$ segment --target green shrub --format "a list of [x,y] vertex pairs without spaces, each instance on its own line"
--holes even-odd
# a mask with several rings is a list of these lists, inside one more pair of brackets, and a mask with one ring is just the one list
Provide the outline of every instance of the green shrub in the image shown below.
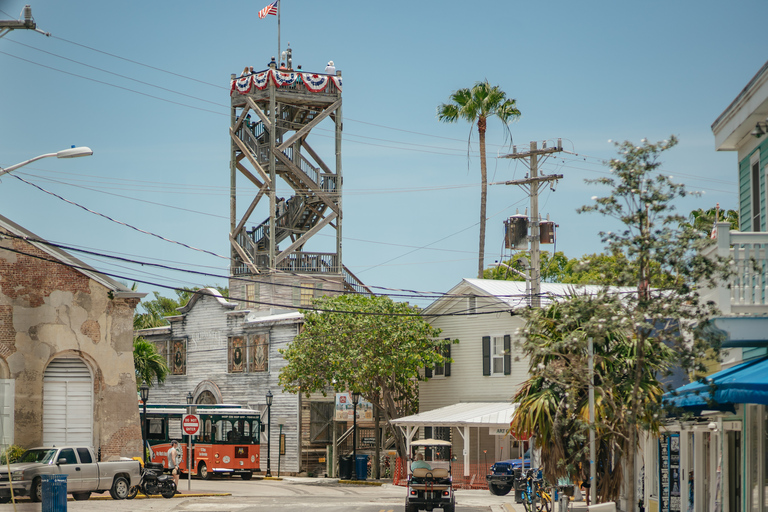
[[6,458],[6,454],[7,454],[11,464],[20,459],[21,455],[27,450],[19,445],[12,445],[5,449],[0,456],[0,464],[7,464]]

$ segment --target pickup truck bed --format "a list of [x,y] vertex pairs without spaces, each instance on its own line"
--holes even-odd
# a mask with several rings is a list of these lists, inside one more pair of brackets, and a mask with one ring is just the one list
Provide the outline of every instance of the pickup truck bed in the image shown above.
[[88,499],[93,492],[100,493],[108,491],[114,499],[125,499],[131,486],[138,484],[140,477],[140,463],[134,460],[123,460],[111,462],[97,462],[92,449],[88,447],[76,446],[63,446],[59,447],[40,447],[29,450],[22,455],[21,461],[10,465],[10,479],[7,467],[0,468],[0,503],[10,501],[12,485],[14,495],[29,496],[34,501],[42,501],[42,476],[48,474],[67,474],[67,491],[76,499]]

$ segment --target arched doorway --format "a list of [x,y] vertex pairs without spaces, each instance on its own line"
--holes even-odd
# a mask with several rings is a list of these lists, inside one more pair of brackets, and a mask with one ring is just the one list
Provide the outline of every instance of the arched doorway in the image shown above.
[[195,403],[198,404],[206,404],[204,405],[213,404],[217,404],[216,398],[211,391],[205,390],[196,398]]
[[93,446],[93,380],[90,370],[83,360],[71,356],[53,359],[46,369],[43,378],[43,444],[47,446],[69,444]]

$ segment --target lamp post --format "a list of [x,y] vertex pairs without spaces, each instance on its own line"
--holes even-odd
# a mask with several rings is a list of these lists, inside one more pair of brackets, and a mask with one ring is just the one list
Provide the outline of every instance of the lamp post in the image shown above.
[[357,455],[356,451],[357,447],[357,434],[356,417],[357,419],[356,408],[359,401],[360,395],[357,391],[352,393],[353,411],[353,480],[357,480]]
[[271,452],[270,448],[271,436],[271,408],[273,401],[273,395],[269,389],[266,395],[266,401],[268,409],[268,416],[267,439],[268,443],[267,444],[267,464],[266,477],[271,477]]
[[[188,490],[191,490],[191,480],[192,458],[192,435],[188,435],[187,439],[188,443],[187,469],[188,481]],[[187,405],[187,414],[193,414],[193,409],[192,405],[194,401],[194,397],[192,392],[188,392],[186,399]]]
[[141,422],[142,438],[143,461],[145,468],[147,461],[147,452],[146,445],[147,441],[146,436],[146,410],[149,393],[149,388],[145,381],[140,385],[140,395],[143,405],[143,417]]
[[74,147],[53,153],[44,154],[6,168],[0,167],[0,176],[38,160],[49,157],[66,158],[74,158],[78,157],[89,156],[93,154],[93,151],[87,147]]

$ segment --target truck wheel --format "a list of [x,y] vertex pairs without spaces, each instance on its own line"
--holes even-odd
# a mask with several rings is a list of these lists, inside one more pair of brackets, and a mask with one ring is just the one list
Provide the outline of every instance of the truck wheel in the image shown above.
[[42,483],[40,477],[36,477],[33,481],[30,491],[30,497],[33,502],[42,502]]
[[199,466],[198,467],[198,474],[201,479],[206,480],[210,480],[211,478],[211,474],[207,469],[205,462],[200,462]]
[[498,496],[503,496],[507,495],[510,491],[512,487],[507,485],[503,485],[491,483],[489,483],[489,489],[492,494]]
[[110,494],[113,499],[120,500],[126,499],[130,491],[130,487],[126,478],[121,476],[122,477],[116,477],[110,490]]
[[242,473],[240,477],[244,480],[251,480],[252,478],[252,473],[250,472],[246,473]]
[[74,500],[79,501],[85,501],[89,499],[91,495],[91,492],[80,492],[76,493],[72,493]]

